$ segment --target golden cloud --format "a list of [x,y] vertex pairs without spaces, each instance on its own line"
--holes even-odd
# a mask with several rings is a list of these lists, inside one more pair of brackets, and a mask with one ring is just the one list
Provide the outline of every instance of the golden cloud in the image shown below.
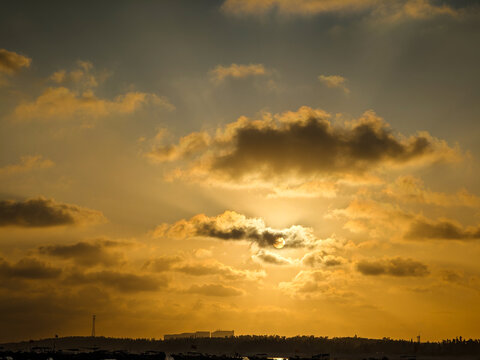
[[232,65],[226,66],[219,65],[210,71],[211,80],[218,83],[223,81],[227,78],[232,78],[236,79],[243,78],[251,76],[263,76],[267,74],[267,70],[265,69],[264,65],[260,64],[252,64],[246,65],[233,63]]
[[391,0],[387,1],[377,0],[225,0],[221,8],[225,13],[237,16],[262,16],[270,13],[275,12],[283,16],[311,16],[328,13],[336,13],[340,14],[351,13],[365,13],[386,21],[398,21],[402,19],[426,19],[438,16],[443,16],[458,17],[464,13],[463,9],[458,9],[445,4],[438,4],[431,0]]
[[13,120],[20,121],[39,121],[62,120],[78,119],[85,120],[93,120],[110,116],[115,115],[131,114],[147,104],[151,104],[171,110],[175,109],[166,99],[155,94],[136,92],[130,92],[117,96],[112,100],[102,99],[97,97],[92,90],[88,90],[81,92],[73,91],[65,87],[49,87],[37,98],[31,102],[24,102],[17,106],[11,116]]
[[0,72],[6,73],[6,74],[10,75],[14,74],[18,72],[23,68],[28,68],[31,63],[31,59],[27,57],[14,52],[3,49],[0,49]]
[[345,85],[347,80],[343,77],[339,75],[332,75],[328,76],[324,75],[321,75],[317,78],[325,85],[330,88],[338,88],[343,90],[346,94],[350,94],[350,90]]
[[396,179],[394,183],[388,185],[383,191],[386,194],[397,201],[406,202],[414,202],[424,204],[430,204],[448,207],[455,206],[478,207],[480,206],[480,197],[470,193],[466,189],[462,189],[453,194],[451,194],[440,192],[435,192],[425,187],[423,182],[421,179],[411,176],[401,176]]

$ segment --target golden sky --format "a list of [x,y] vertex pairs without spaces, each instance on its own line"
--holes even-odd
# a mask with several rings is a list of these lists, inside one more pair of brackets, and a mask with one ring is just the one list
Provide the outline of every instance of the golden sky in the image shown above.
[[453,337],[480,338],[480,298],[480,120],[480,30],[480,5],[477,1],[397,0],[277,0],[42,2],[20,0],[3,5],[0,15],[0,315],[0,341],[89,334],[92,314],[97,315],[97,335],[160,338],[166,333],[233,328],[237,334],[260,334],[413,338],[419,334],[427,341]]

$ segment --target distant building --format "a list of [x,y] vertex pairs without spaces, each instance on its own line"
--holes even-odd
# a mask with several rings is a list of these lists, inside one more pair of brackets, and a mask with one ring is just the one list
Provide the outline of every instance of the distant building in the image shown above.
[[177,339],[191,338],[195,338],[195,333],[182,333],[178,334],[165,334],[164,336],[164,340]]
[[218,330],[211,333],[211,335],[212,338],[221,338],[234,337],[234,330],[229,331],[219,330]]
[[210,338],[210,331],[196,331],[195,334],[195,338]]

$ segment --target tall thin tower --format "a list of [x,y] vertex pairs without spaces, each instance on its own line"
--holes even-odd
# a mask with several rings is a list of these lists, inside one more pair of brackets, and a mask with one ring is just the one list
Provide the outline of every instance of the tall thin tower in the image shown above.
[[93,315],[92,318],[92,329],[91,336],[94,337],[95,337],[95,325],[96,315]]

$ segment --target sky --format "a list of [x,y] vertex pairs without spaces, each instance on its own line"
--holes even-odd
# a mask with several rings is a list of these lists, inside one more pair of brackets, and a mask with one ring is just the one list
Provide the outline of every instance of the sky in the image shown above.
[[456,337],[480,338],[480,181],[480,101],[480,2],[457,0],[338,0],[42,1],[3,2],[0,14],[0,314],[0,342],[50,337],[91,334],[91,316],[95,313],[97,336],[160,338],[165,334],[201,330],[234,329],[236,334],[257,334],[382,337],[434,340]]

